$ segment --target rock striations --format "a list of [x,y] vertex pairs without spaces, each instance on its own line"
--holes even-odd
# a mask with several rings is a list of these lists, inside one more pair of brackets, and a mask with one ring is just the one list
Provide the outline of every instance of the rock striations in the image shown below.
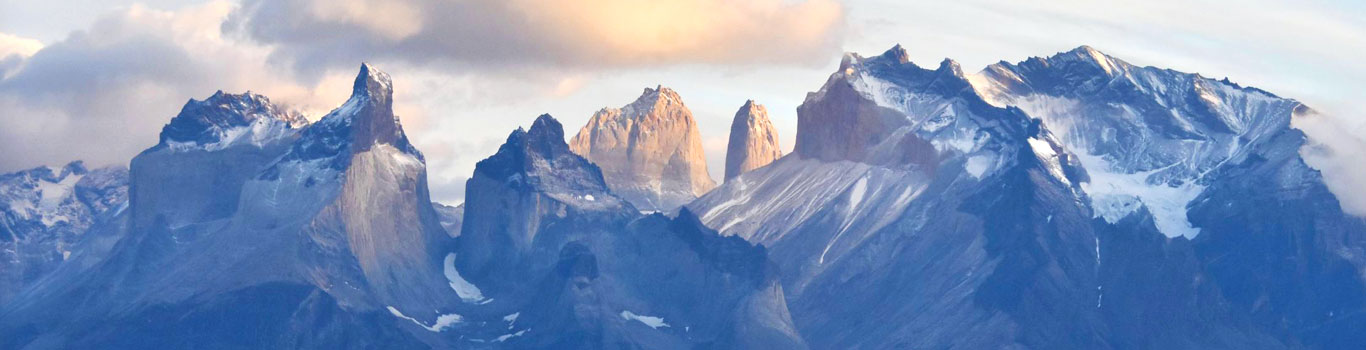
[[794,154],[735,178],[689,205],[709,226],[768,247],[782,272],[794,321],[812,348],[1103,348],[1096,314],[1089,312],[1096,295],[1095,245],[1086,210],[1077,204],[1075,183],[1084,176],[1047,130],[1019,110],[993,107],[974,94],[956,63],[947,60],[931,69],[908,62],[906,52],[898,46],[877,57],[848,55],[819,91],[810,93],[798,110],[798,132]]
[[728,180],[740,174],[766,165],[776,160],[782,156],[782,151],[779,144],[777,131],[772,124],[764,106],[749,100],[737,112],[732,122],[726,156],[725,171],[725,179]]
[[691,112],[683,103],[678,94],[669,88],[658,87],[653,89],[648,88],[633,102],[620,108],[605,108],[598,111],[570,142],[571,149],[601,167],[608,185],[613,191],[643,211],[670,211],[707,192],[716,186],[708,171],[697,124]]

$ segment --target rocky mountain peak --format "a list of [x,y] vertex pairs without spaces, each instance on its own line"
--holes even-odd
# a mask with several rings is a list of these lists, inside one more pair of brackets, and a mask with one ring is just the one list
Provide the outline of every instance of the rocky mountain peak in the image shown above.
[[378,145],[387,145],[421,160],[423,155],[408,141],[398,117],[393,113],[392,100],[392,85],[389,75],[368,64],[362,64],[353,85],[353,94],[344,104],[324,116],[319,122],[303,131],[302,140],[294,145],[290,155],[286,159],[313,159],[334,157],[333,168],[342,170],[350,157],[339,156],[348,151],[352,154],[364,152]]
[[365,96],[377,101],[382,101],[387,104],[392,98],[392,80],[388,74],[375,68],[367,63],[362,63],[358,74],[354,81],[353,88],[353,96]]
[[[392,100],[392,83],[389,75],[367,64],[363,63],[355,80],[352,98],[346,103],[356,108],[353,118],[352,140],[360,150],[368,149],[372,144],[386,144],[407,146],[407,141],[397,116],[393,115]],[[342,109],[348,107],[344,105]]]
[[548,114],[543,114],[537,118],[529,129],[525,130],[520,128],[512,132],[496,154],[476,164],[476,176],[505,181],[519,182],[534,187],[538,187],[538,191],[549,193],[599,193],[607,191],[607,185],[599,168],[581,156],[571,151],[569,145],[565,143],[562,124]]
[[946,73],[960,78],[965,76],[959,63],[949,58],[945,58],[940,64],[937,70],[939,72]]
[[986,144],[1001,141],[997,135],[1008,135],[1012,138],[1023,138],[1028,116],[1003,109],[990,108],[975,91],[956,61],[945,59],[934,69],[927,69],[903,59],[904,48],[897,46],[878,56],[864,58],[856,54],[848,54],[842,68],[832,74],[820,90],[809,94],[798,110],[798,130],[794,152],[804,157],[827,161],[848,160],[873,164],[933,168],[940,160],[957,155],[976,153]]
[[715,183],[708,173],[701,143],[700,133],[692,114],[675,91],[663,86],[645,89],[635,101],[620,108],[605,108],[597,112],[570,142],[570,149],[601,167],[608,184],[614,191],[643,210],[667,210],[675,208],[714,187]]
[[274,131],[281,133],[286,129],[296,129],[308,124],[306,119],[299,112],[274,104],[266,97],[249,91],[241,94],[229,94],[220,90],[204,100],[189,100],[182,109],[163,129],[160,136],[160,144],[182,148],[189,146],[199,147],[211,147],[215,144],[225,146],[237,140],[249,130]]
[[561,152],[569,152],[565,139],[562,124],[548,114],[542,114],[535,120],[530,128],[527,132],[527,143],[537,150],[540,154],[549,155]]
[[676,105],[682,107],[682,101],[677,92],[670,88],[658,85],[654,88],[644,88],[642,94],[630,106],[638,108],[644,108],[648,109],[664,107],[665,108]]
[[1073,70],[1089,74],[1093,72],[1098,76],[1111,77],[1127,74],[1132,66],[1126,62],[1108,55],[1088,45],[1083,45],[1066,52],[1061,52],[1042,60],[1042,62],[1036,60],[1026,61],[1026,63],[1032,62],[1041,63],[1045,67],[1054,67],[1058,69]]
[[891,48],[883,53],[881,56],[889,58],[899,63],[910,63],[909,55],[906,49],[900,44],[896,44]]
[[730,179],[742,173],[764,166],[781,157],[782,152],[778,142],[778,135],[768,116],[766,108],[749,99],[737,112],[732,122],[726,157],[725,179]]

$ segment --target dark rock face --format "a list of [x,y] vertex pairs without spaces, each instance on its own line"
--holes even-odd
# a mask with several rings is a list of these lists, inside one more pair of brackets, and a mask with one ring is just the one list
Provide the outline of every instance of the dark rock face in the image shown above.
[[0,175],[0,305],[4,304],[17,293],[55,270],[63,262],[78,256],[98,253],[82,251],[89,245],[82,244],[91,229],[108,223],[126,207],[128,195],[128,177],[126,168],[115,166],[89,170],[78,160],[58,169],[43,167]]
[[769,118],[765,107],[750,100],[737,111],[732,123],[726,157],[725,179],[730,179],[740,174],[766,165],[776,160],[783,155],[779,145],[777,132]]
[[599,168],[568,149],[559,123],[549,116],[540,116],[529,130],[513,132],[498,153],[479,163],[467,187],[466,213],[455,263],[458,272],[492,301],[482,307],[492,318],[517,313],[516,337],[505,340],[512,348],[633,348],[740,347],[785,348],[804,347],[801,339],[792,327],[777,276],[763,249],[736,238],[724,238],[705,228],[686,210],[673,220],[658,214],[643,216],[630,204],[610,192]]

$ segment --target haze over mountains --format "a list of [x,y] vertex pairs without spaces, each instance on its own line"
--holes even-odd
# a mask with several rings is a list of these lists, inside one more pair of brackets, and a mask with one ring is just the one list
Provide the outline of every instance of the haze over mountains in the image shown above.
[[838,69],[797,109],[798,131],[792,153],[783,155],[765,108],[748,100],[733,118],[724,181],[718,186],[708,173],[696,121],[677,92],[661,86],[647,89],[630,105],[600,110],[568,143],[560,122],[546,114],[510,134],[498,151],[477,164],[458,208],[431,203],[424,155],[409,142],[393,106],[393,84],[387,74],[362,64],[347,102],[312,124],[261,95],[220,93],[189,103],[164,127],[159,142],[122,169],[40,168],[0,177],[1,246],[0,348],[923,348],[1146,349],[1151,348],[1330,349],[1366,347],[1366,219],[1344,214],[1338,199],[1300,155],[1307,138],[1289,123],[1315,112],[1298,102],[1224,80],[1127,63],[1089,47],[966,73],[952,59],[924,68],[899,45],[878,56],[845,55]]

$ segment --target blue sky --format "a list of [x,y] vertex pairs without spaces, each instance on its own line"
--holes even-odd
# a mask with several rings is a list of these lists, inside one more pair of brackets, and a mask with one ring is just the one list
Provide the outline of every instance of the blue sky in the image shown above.
[[[1366,7],[1359,2],[1337,1],[1005,1],[762,0],[738,2],[716,0],[643,2],[623,0],[554,1],[302,0],[274,1],[86,0],[51,2],[0,0],[0,149],[0,172],[83,158],[95,164],[121,163],[155,142],[158,130],[190,98],[204,98],[216,90],[257,92],[319,116],[342,102],[359,61],[368,61],[389,72],[396,80],[396,109],[417,146],[427,154],[434,197],[457,203],[475,162],[492,153],[510,131],[544,112],[557,116],[573,134],[596,109],[629,103],[647,86],[663,85],[677,89],[700,122],[713,177],[720,177],[728,122],[746,99],[767,105],[787,149],[796,131],[795,107],[833,71],[843,51],[874,55],[898,43],[907,47],[914,61],[928,66],[950,57],[970,72],[1000,60],[1013,62],[1088,45],[1132,63],[1224,77],[1303,101],[1335,118],[1323,141],[1358,146],[1366,117],[1354,102],[1366,95]],[[1363,160],[1358,148],[1338,155],[1350,162]]]

